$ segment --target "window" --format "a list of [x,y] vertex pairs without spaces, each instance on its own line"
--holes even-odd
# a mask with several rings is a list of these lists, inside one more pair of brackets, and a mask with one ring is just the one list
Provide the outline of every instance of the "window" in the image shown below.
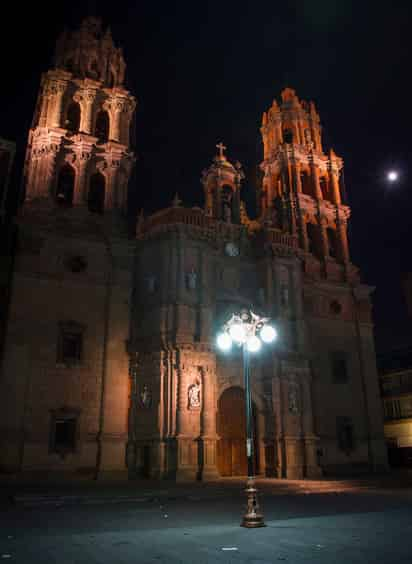
[[91,176],[90,181],[89,187],[88,202],[88,208],[90,212],[102,214],[104,210],[105,188],[105,178],[99,171]]
[[309,252],[318,257],[321,257],[323,254],[322,249],[322,245],[320,235],[320,230],[319,226],[312,223],[307,223],[307,234],[308,238]]
[[75,452],[77,445],[77,439],[79,432],[79,422],[80,410],[76,409],[72,409],[64,407],[56,410],[51,411],[50,441],[49,448],[50,452],[57,453],[64,457],[67,453]]
[[73,101],[69,106],[67,112],[66,118],[64,126],[65,128],[73,133],[78,132],[80,128],[81,115],[81,111],[79,103]]
[[351,419],[348,417],[339,417],[339,415],[336,419],[337,431],[337,441],[339,449],[343,451],[348,455],[354,448],[354,438],[353,425]]
[[75,179],[75,172],[73,168],[68,163],[62,166],[59,172],[57,184],[56,198],[59,205],[71,207],[73,200],[74,187]]
[[330,356],[332,373],[333,383],[347,383],[348,379],[347,360],[346,353],[342,351],[333,351]]
[[283,139],[285,143],[289,144],[293,143],[293,135],[292,130],[288,129],[284,129],[283,132]]
[[59,328],[57,358],[57,362],[69,366],[80,364],[83,358],[83,338],[84,328],[79,324],[72,321],[60,323]]
[[109,138],[109,129],[110,125],[109,116],[107,112],[101,109],[98,114],[96,120],[95,132],[95,136],[99,139],[100,142],[107,142]]
[[320,189],[322,194],[322,198],[326,200],[330,199],[329,198],[328,185],[327,179],[323,176],[321,176],[319,180]]

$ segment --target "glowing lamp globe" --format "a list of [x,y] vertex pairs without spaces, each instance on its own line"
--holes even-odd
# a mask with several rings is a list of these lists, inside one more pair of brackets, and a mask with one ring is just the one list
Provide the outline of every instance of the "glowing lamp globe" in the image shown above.
[[392,170],[387,173],[387,178],[389,182],[396,182],[398,179],[399,175],[397,171]]
[[231,349],[232,345],[232,340],[228,333],[222,333],[218,335],[217,340],[217,344],[219,348],[223,351],[228,351]]
[[252,336],[250,337],[249,337],[246,343],[247,348],[249,352],[255,353],[259,351],[261,347],[261,343],[260,339],[256,336]]
[[264,343],[272,343],[277,337],[277,333],[275,329],[270,325],[264,325],[261,330],[260,333],[260,337]]
[[234,341],[238,343],[242,343],[245,342],[246,338],[246,334],[245,327],[240,323],[236,323],[232,325],[231,324],[229,331],[230,336]]

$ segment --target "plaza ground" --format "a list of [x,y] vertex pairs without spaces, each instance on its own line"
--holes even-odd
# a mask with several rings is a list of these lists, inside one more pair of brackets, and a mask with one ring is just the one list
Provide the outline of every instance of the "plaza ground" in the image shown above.
[[411,474],[397,473],[388,476],[353,480],[293,481],[259,480],[261,499],[267,527],[249,531],[239,526],[245,500],[242,481],[231,479],[212,484],[175,485],[170,483],[139,482],[124,484],[56,484],[51,485],[13,482],[2,486],[0,520],[0,559],[8,562],[49,564],[146,563],[239,563],[262,564],[284,561],[290,563],[412,563],[412,493]]

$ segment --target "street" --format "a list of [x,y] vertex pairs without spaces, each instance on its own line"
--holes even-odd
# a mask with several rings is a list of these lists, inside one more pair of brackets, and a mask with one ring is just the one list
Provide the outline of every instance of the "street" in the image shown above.
[[263,488],[261,498],[266,524],[265,528],[247,530],[239,526],[245,499],[241,487],[231,483],[226,490],[224,485],[190,488],[186,496],[179,487],[174,495],[172,487],[166,494],[135,497],[130,501],[119,501],[97,496],[80,501],[67,496],[57,501],[34,497],[31,502],[23,498],[12,503],[3,503],[0,515],[0,558],[8,562],[49,564],[146,563],[239,563],[262,564],[279,562],[298,563],[412,563],[411,489],[391,489],[347,490],[325,493],[300,493],[293,491],[279,496],[274,488]]

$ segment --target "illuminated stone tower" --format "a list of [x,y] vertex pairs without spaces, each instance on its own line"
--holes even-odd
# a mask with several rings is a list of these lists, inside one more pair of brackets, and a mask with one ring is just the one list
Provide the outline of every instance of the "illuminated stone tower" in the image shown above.
[[333,262],[344,266],[342,276],[346,277],[350,275],[347,235],[347,221],[351,212],[343,202],[343,161],[330,149],[328,156],[323,152],[320,119],[313,102],[307,103],[298,99],[293,89],[287,88],[281,94],[282,101],[279,106],[275,99],[270,109],[263,114],[261,130],[264,148],[264,159],[261,165],[264,176],[262,188],[258,196],[260,218],[267,226],[281,229],[299,236],[300,247],[308,254],[305,264],[306,269],[316,268],[311,258],[321,261],[323,276],[328,277],[333,272]]
[[126,220],[128,183],[135,158],[131,148],[130,132],[136,100],[124,87],[125,65],[121,50],[115,47],[109,31],[104,31],[99,20],[87,18],[78,31],[64,33],[57,42],[54,68],[43,74],[32,126],[30,130],[24,170],[25,200],[18,216],[18,250],[15,260],[4,356],[0,378],[0,470],[11,472],[68,472],[97,478],[103,475],[127,476],[125,461],[128,436],[129,372],[128,340],[134,245],[127,237]]
[[90,211],[99,213],[114,208],[126,211],[127,199],[127,186],[135,156],[130,150],[130,129],[136,103],[135,98],[124,88],[125,64],[121,50],[115,47],[109,30],[104,32],[99,20],[90,18],[84,21],[80,29],[74,32],[64,32],[57,43],[54,68],[43,74],[38,99],[28,143],[25,168],[26,201],[49,199],[63,206],[88,206]]

